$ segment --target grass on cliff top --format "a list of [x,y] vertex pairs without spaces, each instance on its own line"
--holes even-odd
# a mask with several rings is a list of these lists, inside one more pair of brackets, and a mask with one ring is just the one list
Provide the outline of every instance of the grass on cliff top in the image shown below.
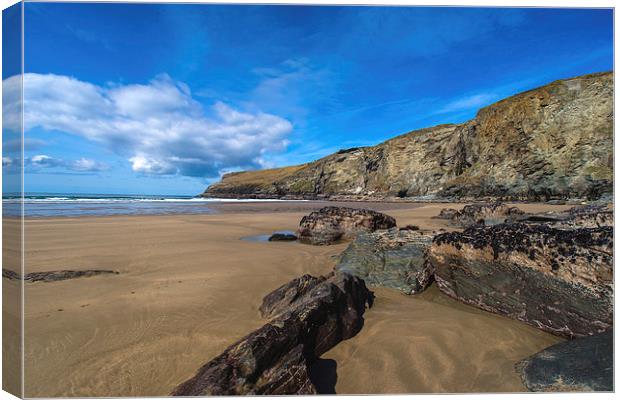
[[244,171],[227,174],[223,177],[222,182],[228,184],[233,184],[237,185],[244,184],[255,184],[276,182],[293,174],[307,166],[307,164],[303,164],[301,165],[270,169],[251,171]]

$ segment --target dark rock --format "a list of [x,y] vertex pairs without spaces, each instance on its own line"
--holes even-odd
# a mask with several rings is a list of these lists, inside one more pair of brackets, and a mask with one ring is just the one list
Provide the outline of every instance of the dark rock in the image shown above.
[[[274,319],[229,347],[221,354],[200,368],[195,376],[174,389],[171,395],[180,396],[233,395],[271,395],[316,394],[321,387],[313,381],[317,375],[313,370],[320,361],[319,356],[340,342],[357,334],[363,325],[363,313],[372,296],[361,279],[347,274],[333,273],[325,277],[315,278],[305,276],[276,290],[277,294],[271,294],[265,297],[267,303],[261,306],[261,311],[269,315],[277,315]],[[298,295],[294,299],[284,294],[301,286],[305,289],[295,291]]]
[[268,239],[268,241],[293,241],[297,240],[297,236],[293,234],[289,233],[273,233]]
[[422,292],[433,280],[433,269],[426,259],[426,252],[432,241],[432,235],[416,231],[391,229],[369,233],[360,233],[341,255],[339,262],[334,269],[338,271],[349,273],[362,278],[369,286],[393,288],[407,294],[414,294]]
[[302,218],[298,231],[298,237],[301,242],[316,245],[325,245],[332,244],[341,240],[354,238],[360,232],[371,232],[380,229],[388,229],[396,226],[396,222],[394,218],[385,214],[371,210],[340,207],[325,207]]
[[404,231],[402,230],[418,231],[421,229],[418,226],[414,225],[407,225],[403,227],[398,228],[400,229],[398,230]]
[[541,392],[589,391],[613,391],[613,329],[602,333],[556,344],[519,362],[516,366],[524,384],[530,391]]
[[516,222],[525,223],[543,223],[554,224],[563,222],[566,218],[563,216],[556,213],[546,213],[544,214],[526,214],[518,218]]
[[435,269],[435,280],[442,292],[454,298],[483,309],[519,320],[555,334],[568,337],[585,336],[603,331],[612,327],[613,283],[613,227],[566,230],[552,228],[546,225],[504,224],[490,227],[471,227],[462,232],[445,233],[436,236],[429,251],[429,260]]
[[450,220],[451,224],[462,227],[466,227],[474,225],[494,225],[506,222],[514,222],[517,218],[525,213],[516,207],[511,207],[501,203],[493,203],[489,204],[473,204],[465,205],[461,210],[447,209],[441,210],[437,218]]
[[440,211],[439,215],[435,218],[441,219],[445,219],[450,220],[455,217],[455,216],[458,212],[458,210],[450,208],[445,208],[441,210]]
[[108,274],[119,274],[119,272],[111,270],[61,270],[57,271],[35,272],[26,274],[24,280],[27,282],[39,282],[37,281],[50,282],[64,280],[82,277],[88,277],[97,275]]
[[11,280],[20,280],[21,278],[20,274],[12,270],[2,268],[2,277]]
[[300,302],[305,300],[304,296],[318,284],[326,280],[325,276],[316,277],[306,274],[302,276],[294,279],[265,296],[259,309],[263,318],[272,318],[285,312],[296,306]]
[[[76,278],[83,277],[87,277],[105,274],[119,274],[119,271],[107,270],[59,270],[57,271],[51,271],[27,273],[24,277],[24,282],[51,282]],[[21,278],[20,274],[9,270],[3,269],[3,277],[13,280],[20,280]]]

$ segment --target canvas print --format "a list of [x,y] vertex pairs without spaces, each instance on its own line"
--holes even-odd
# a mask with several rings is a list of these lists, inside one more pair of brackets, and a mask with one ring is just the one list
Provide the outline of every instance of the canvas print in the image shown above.
[[68,3],[20,2],[2,11],[2,183],[3,389],[19,397],[115,397],[156,396],[577,392],[613,392],[613,290],[614,137],[613,8],[533,8],[122,3]]

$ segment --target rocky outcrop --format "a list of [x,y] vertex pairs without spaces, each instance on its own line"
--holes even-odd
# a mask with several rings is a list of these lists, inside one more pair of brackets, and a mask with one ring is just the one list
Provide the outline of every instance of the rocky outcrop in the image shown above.
[[461,210],[447,209],[442,209],[437,218],[450,220],[451,224],[462,227],[466,227],[474,225],[494,225],[506,222],[513,222],[525,213],[517,207],[513,207],[500,203],[492,203],[490,204],[473,204],[465,205]]
[[585,206],[577,206],[563,212],[549,212],[541,214],[524,214],[516,217],[517,221],[525,223],[543,223],[556,228],[565,229],[588,228],[602,227],[609,226],[613,226],[614,220],[613,209],[606,205],[587,205]]
[[435,269],[435,280],[442,292],[454,298],[483,309],[519,320],[555,334],[567,337],[575,337],[593,334],[609,329],[612,325],[613,287],[613,227],[568,230],[552,228],[544,224],[503,224],[489,227],[471,227],[462,232],[446,233],[436,236],[429,251],[429,260]]
[[382,213],[370,210],[341,207],[325,207],[302,218],[297,232],[299,240],[303,243],[318,245],[326,245],[335,243],[341,240],[352,239],[360,232],[371,232],[380,229],[387,229],[397,226],[394,218]]
[[562,221],[555,224],[556,227],[569,228],[583,227],[587,228],[602,227],[609,226],[613,227],[614,223],[614,217],[613,210],[606,206],[582,206],[569,209],[566,213],[569,216]]
[[422,292],[433,280],[433,269],[426,259],[426,252],[432,241],[432,235],[421,231],[409,230],[394,229],[359,234],[341,255],[338,263],[335,268],[337,271],[349,273],[361,278],[371,287],[385,287],[395,289],[409,295]]
[[[24,276],[24,282],[50,282],[85,277],[89,277],[97,275],[114,274],[119,274],[119,271],[107,270],[59,270],[57,271],[34,272],[28,273]],[[12,280],[20,280],[21,278],[19,274],[9,270],[3,269],[3,277]]]
[[200,368],[194,377],[175,388],[171,395],[180,396],[267,395],[314,394],[318,392],[316,380],[319,356],[340,342],[357,334],[362,327],[365,308],[372,296],[361,279],[347,274],[333,273],[320,279],[305,276],[281,287],[266,297],[261,308],[263,315],[273,317],[271,321],[229,347],[221,354]]
[[340,198],[365,199],[404,198],[426,199],[449,198],[478,198],[485,197],[520,200],[542,200],[572,198],[595,199],[613,193],[613,72],[606,72],[557,81],[505,99],[480,110],[474,119],[465,123],[441,125],[407,133],[375,146],[343,150],[316,161],[298,166],[258,171],[239,172],[225,175],[221,182],[211,185],[203,195],[207,197],[291,198]]
[[516,366],[524,384],[528,390],[537,392],[598,391],[613,391],[613,330],[609,330],[603,333],[560,343],[547,348],[540,352],[519,362]]

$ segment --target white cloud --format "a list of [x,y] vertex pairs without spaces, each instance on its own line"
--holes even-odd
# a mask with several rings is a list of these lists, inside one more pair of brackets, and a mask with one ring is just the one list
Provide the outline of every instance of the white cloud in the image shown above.
[[76,160],[69,164],[69,169],[80,172],[88,172],[103,171],[109,168],[107,164],[96,161],[91,159],[85,158],[81,158]]
[[106,170],[109,168],[107,164],[86,158],[82,158],[72,161],[66,161],[62,159],[42,154],[40,154],[25,158],[24,163],[27,170],[36,171],[46,168],[58,168],[65,169],[76,172],[97,172]]
[[464,97],[451,102],[446,105],[437,112],[439,113],[443,113],[466,110],[471,109],[477,109],[488,105],[497,100],[499,96],[493,93],[482,93]]
[[[256,111],[250,113],[237,110],[221,102],[216,102],[209,110],[205,110],[193,97],[187,85],[173,80],[167,75],[158,76],[147,84],[100,86],[65,76],[29,73],[24,75],[24,109],[25,131],[37,127],[50,131],[60,131],[80,136],[101,144],[127,159],[135,172],[146,174],[176,174],[200,177],[213,177],[219,175],[219,171],[234,168],[251,168],[260,166],[266,154],[283,151],[288,144],[287,136],[293,130],[290,122],[277,116]],[[5,79],[5,90],[18,90],[18,76]],[[85,162],[79,162],[74,168],[86,167]]]
[[26,159],[27,165],[37,168],[47,168],[60,167],[64,166],[64,162],[61,160],[45,155],[36,155]]

